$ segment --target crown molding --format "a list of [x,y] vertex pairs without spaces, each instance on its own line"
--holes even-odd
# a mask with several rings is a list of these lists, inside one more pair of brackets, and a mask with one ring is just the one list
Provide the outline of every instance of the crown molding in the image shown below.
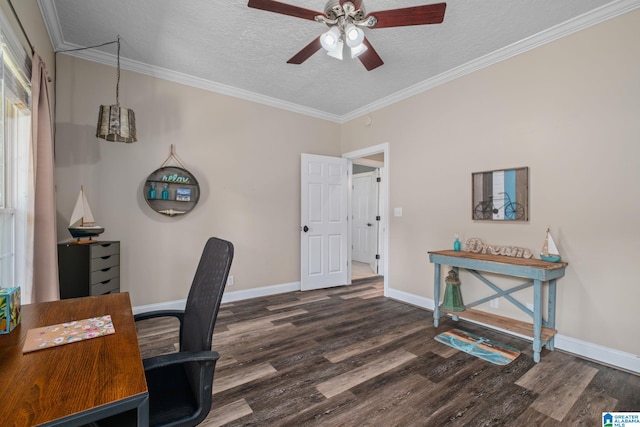
[[[137,61],[120,57],[120,63],[121,69],[201,89],[273,107],[333,122],[340,122],[340,116],[271,97],[200,78],[183,73],[154,66]],[[64,51],[83,47],[66,43],[60,46],[58,52],[71,56],[90,61],[114,67],[117,61],[116,55],[91,49],[66,52]]]
[[[127,59],[121,57],[121,68],[146,75],[257,103],[341,124],[411,97],[451,81],[495,64],[626,13],[640,7],[640,0],[619,0],[601,7],[496,51],[421,82],[343,115],[337,115],[267,96],[178,72]],[[41,12],[55,51],[83,59],[111,66],[117,61],[114,55],[90,49],[71,52],[62,51],[83,47],[64,42],[64,38],[59,22],[54,0],[38,0]]]
[[621,0],[601,7],[544,31],[512,44],[508,46],[426,80],[355,110],[340,117],[340,122],[345,123],[356,118],[396,103],[451,81],[544,45],[600,23],[629,12],[640,7],[640,0]]

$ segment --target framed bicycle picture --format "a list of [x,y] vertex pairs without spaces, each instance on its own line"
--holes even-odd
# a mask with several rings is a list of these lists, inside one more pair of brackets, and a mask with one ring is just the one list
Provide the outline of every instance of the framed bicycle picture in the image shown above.
[[519,168],[496,170],[472,173],[472,219],[482,221],[529,221],[528,186],[528,166]]

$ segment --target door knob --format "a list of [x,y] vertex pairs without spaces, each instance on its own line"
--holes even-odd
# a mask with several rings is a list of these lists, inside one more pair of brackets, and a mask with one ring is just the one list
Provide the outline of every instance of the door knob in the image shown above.
[[305,225],[302,229],[302,231],[306,232],[304,233],[308,232],[309,229],[308,226]]

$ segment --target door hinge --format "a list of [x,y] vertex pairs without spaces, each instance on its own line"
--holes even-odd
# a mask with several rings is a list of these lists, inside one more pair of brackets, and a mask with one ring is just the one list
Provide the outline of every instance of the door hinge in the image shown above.
[[381,219],[381,217],[380,216],[376,216],[376,221],[380,221]]
[[376,180],[379,184],[381,181],[381,177],[377,177]]
[[378,254],[376,254],[375,257],[376,260],[379,260],[380,259],[380,255]]

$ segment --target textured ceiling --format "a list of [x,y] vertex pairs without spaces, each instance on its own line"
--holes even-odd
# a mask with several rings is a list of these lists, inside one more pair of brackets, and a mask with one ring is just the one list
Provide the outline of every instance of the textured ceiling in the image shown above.
[[[366,36],[386,63],[369,73],[357,59],[336,60],[319,51],[301,65],[286,64],[287,60],[328,28],[316,22],[246,7],[248,0],[38,0],[46,24],[56,51],[101,44],[121,37],[121,60],[122,68],[160,77],[330,120],[342,122],[439,84],[638,7],[640,0],[449,0],[443,24],[365,30]],[[411,0],[364,0],[367,12],[374,15],[376,11],[434,3],[439,1]],[[77,56],[111,65],[114,64],[115,45],[71,53]],[[324,11],[324,0],[286,0],[282,2],[318,11]]]

